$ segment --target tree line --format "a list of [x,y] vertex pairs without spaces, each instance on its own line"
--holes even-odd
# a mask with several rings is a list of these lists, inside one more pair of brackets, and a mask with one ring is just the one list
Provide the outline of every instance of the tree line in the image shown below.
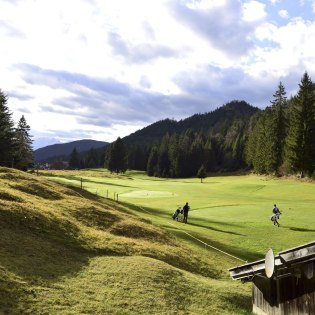
[[[123,139],[119,137],[114,142],[102,149],[91,149],[84,153],[78,153],[75,147],[68,158],[70,169],[105,167],[113,172],[120,173],[130,169],[146,171],[149,176],[168,177],[189,177],[198,175],[202,180],[205,173],[229,172],[243,170],[251,170],[260,174],[272,174],[277,176],[289,174],[297,174],[310,177],[314,175],[315,163],[315,86],[306,71],[300,81],[297,94],[288,100],[284,85],[280,82],[270,103],[263,111],[251,106],[243,101],[233,101],[210,113],[204,114],[197,114],[179,122],[168,119],[155,123]],[[32,140],[29,132],[30,128],[23,115],[15,128],[12,117],[7,105],[8,98],[0,89],[0,166],[11,166],[26,170],[33,162]]]
[[[196,176],[196,174],[202,175],[206,172],[231,171],[248,168],[244,156],[244,150],[248,135],[247,131],[249,118],[253,112],[253,108],[243,101],[234,101],[208,115],[195,115],[186,120],[176,128],[174,122],[170,120],[161,121],[161,125],[166,131],[159,141],[153,141],[154,137],[154,132],[153,128],[157,129],[160,125],[157,123],[150,127],[151,135],[146,131],[148,141],[143,143],[144,135],[140,136],[140,143],[126,145],[124,141],[119,138],[106,148],[105,161],[105,167],[114,172],[120,171],[120,167],[111,168],[111,161],[116,161],[120,160],[121,170],[132,169],[146,171],[149,176],[168,177],[187,177]],[[124,148],[119,151],[124,153],[124,158],[118,158],[118,154],[113,149],[117,143]],[[193,126],[187,129],[182,126]],[[173,129],[174,133],[169,131]]]
[[306,176],[310,177],[314,175],[315,163],[315,86],[307,72],[305,72],[299,84],[298,94],[287,100],[285,88],[281,81],[274,95],[270,106],[263,111],[253,116],[251,120],[250,135],[246,147],[246,161],[257,173],[264,174],[284,175],[289,174],[298,174],[302,177]]
[[9,109],[7,103],[9,98],[0,90],[0,166],[13,167],[21,170],[25,170],[33,165],[33,156],[32,139],[30,133],[30,127],[27,123],[24,115],[20,118],[15,128],[14,123],[12,117],[12,113]]
[[[185,177],[196,176],[209,172],[222,172],[242,170],[251,170],[260,174],[272,174],[277,176],[292,174],[298,174],[310,177],[314,175],[315,165],[315,86],[306,71],[301,80],[297,94],[288,100],[286,94],[285,88],[280,81],[270,105],[263,110],[258,110],[248,118],[231,120],[223,119],[220,124],[207,130],[205,125],[198,130],[189,128],[181,132],[170,133],[166,132],[160,141],[141,145],[124,145],[123,140],[119,138],[105,150],[105,167],[114,172],[123,172],[127,169],[145,170],[149,176],[168,177]],[[174,125],[174,121],[163,121],[163,128]],[[119,142],[120,151],[113,149]],[[189,119],[198,119],[198,114]],[[234,100],[233,106],[239,104]],[[113,166],[113,161],[119,164]]]

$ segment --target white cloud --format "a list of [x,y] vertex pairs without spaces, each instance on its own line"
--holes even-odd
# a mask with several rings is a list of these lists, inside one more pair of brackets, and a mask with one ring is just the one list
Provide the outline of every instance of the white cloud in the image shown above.
[[266,17],[265,4],[262,3],[258,1],[252,0],[251,1],[245,2],[243,6],[243,20],[249,22],[258,21],[263,19]]
[[157,1],[137,0],[132,1],[120,0],[54,0],[21,0],[9,1],[0,1],[0,88],[9,94],[9,102],[15,121],[24,113],[35,135],[63,139],[91,135],[94,139],[110,141],[134,131],[159,119],[170,117],[181,118],[200,112],[212,110],[232,99],[242,98],[257,106],[267,105],[280,79],[292,89],[296,86],[305,69],[312,76],[315,72],[315,62],[312,44],[315,39],[315,22],[301,10],[295,14],[301,18],[292,20],[286,19],[293,10],[293,3],[281,2],[281,11],[276,0],[265,1],[217,0],[161,0]]
[[285,19],[289,18],[289,15],[287,10],[281,10],[277,13],[279,13],[279,15],[281,18],[285,18]]

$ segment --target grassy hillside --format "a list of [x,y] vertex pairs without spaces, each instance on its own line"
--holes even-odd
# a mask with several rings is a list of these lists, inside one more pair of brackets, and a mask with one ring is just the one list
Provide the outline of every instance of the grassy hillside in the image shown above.
[[187,243],[175,233],[170,233],[151,223],[150,219],[136,217],[129,206],[105,199],[75,187],[67,186],[50,181],[40,176],[31,175],[7,168],[0,168],[0,314],[149,314],[250,314],[250,287],[230,281],[225,268],[236,265],[235,260]]

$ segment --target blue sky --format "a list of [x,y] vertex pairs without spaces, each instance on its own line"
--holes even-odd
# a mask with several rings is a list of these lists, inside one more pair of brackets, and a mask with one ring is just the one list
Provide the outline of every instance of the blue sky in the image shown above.
[[113,141],[119,136],[123,137],[158,120],[166,118],[182,119],[197,113],[209,112],[232,100],[244,100],[256,107],[264,108],[269,105],[280,81],[284,84],[288,97],[296,93],[301,77],[306,70],[315,81],[315,0],[277,0],[255,1],[221,0],[66,0],[0,0],[0,89],[9,96],[9,107],[16,122],[23,114],[31,127],[35,148],[54,143],[85,139]]

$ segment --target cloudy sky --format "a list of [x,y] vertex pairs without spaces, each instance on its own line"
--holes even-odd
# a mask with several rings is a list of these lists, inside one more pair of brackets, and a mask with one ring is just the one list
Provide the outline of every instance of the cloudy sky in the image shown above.
[[84,139],[114,141],[118,136],[123,137],[158,120],[166,118],[181,119],[197,113],[209,112],[234,99],[246,101],[254,106],[263,108],[269,105],[280,81],[284,84],[288,96],[295,94],[302,76],[305,70],[315,82],[315,0],[268,0],[262,1],[218,0],[6,0],[0,0],[0,89],[10,97],[8,104],[16,123],[23,114],[31,127],[35,148],[53,143]]

